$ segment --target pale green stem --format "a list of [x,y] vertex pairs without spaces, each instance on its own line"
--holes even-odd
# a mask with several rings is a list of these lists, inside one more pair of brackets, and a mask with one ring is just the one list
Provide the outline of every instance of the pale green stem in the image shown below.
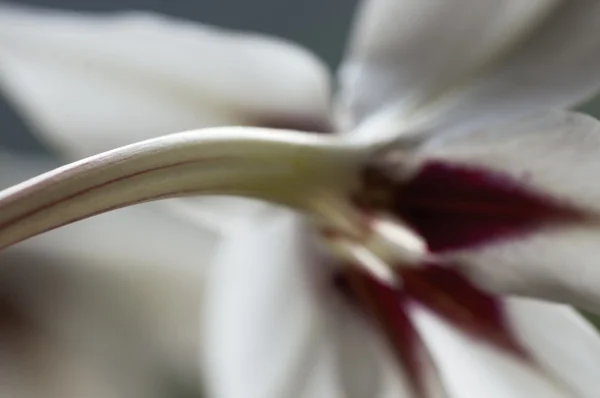
[[304,210],[311,205],[311,196],[326,191],[342,192],[351,188],[357,175],[357,168],[364,156],[360,149],[340,144],[335,138],[312,135],[299,132],[241,127],[229,127],[193,131],[171,135],[131,145],[90,157],[54,170],[0,192],[0,249],[48,230],[107,211],[143,202],[182,196],[219,194],[253,197]]

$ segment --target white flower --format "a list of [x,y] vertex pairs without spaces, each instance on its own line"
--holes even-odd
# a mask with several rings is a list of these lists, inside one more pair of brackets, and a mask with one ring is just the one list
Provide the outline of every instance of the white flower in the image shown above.
[[[600,341],[589,325],[567,306],[537,301],[546,298],[600,311],[599,274],[596,259],[600,238],[596,215],[600,210],[600,190],[594,180],[600,142],[598,121],[566,110],[600,89],[600,4],[557,0],[511,1],[372,0],[364,2],[348,54],[339,74],[341,86],[330,113],[326,71],[312,56],[290,45],[260,37],[228,33],[152,16],[90,17],[7,9],[0,12],[0,74],[8,95],[45,137],[75,158],[177,130],[228,125],[256,126],[208,128],[149,140],[87,158],[12,187],[0,195],[0,246],[6,246],[47,230],[104,211],[149,200],[188,195],[219,194],[253,197],[286,207],[258,204],[244,199],[211,201],[170,202],[166,207],[207,223],[221,234],[216,257],[204,276],[201,359],[207,390],[214,397],[451,397],[596,397],[600,370]],[[319,135],[305,133],[330,125],[337,134]]]

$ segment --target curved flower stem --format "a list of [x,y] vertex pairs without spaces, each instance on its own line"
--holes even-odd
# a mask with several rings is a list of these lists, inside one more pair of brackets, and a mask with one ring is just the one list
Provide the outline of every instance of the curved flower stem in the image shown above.
[[231,195],[252,197],[301,209],[309,206],[311,193],[323,190],[346,190],[353,184],[357,166],[362,156],[358,148],[341,145],[332,138],[290,131],[240,127],[198,130],[170,135],[138,143],[96,155],[56,169],[0,192],[0,249],[38,234],[75,221],[115,209],[143,202],[175,197],[198,195]]

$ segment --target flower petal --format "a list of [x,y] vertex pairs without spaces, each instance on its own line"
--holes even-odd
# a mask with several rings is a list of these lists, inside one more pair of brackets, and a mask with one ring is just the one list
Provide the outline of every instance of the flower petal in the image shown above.
[[591,398],[597,395],[597,376],[600,365],[600,339],[573,310],[560,306],[510,298],[508,308],[514,331],[532,355],[530,361],[518,358],[471,339],[423,308],[415,307],[413,317],[439,368],[450,398],[481,396],[493,398],[516,397],[552,397]]
[[[95,296],[88,298],[83,287],[76,293],[82,296],[72,302],[75,306],[81,299],[82,305],[93,304],[94,299],[101,303],[121,303],[127,310],[127,324],[135,328],[136,339],[143,340],[148,355],[195,380],[198,374],[197,337],[199,306],[204,273],[217,237],[208,231],[183,223],[162,211],[153,204],[132,207],[101,215],[47,233],[8,249],[0,258],[0,262],[23,263],[24,272],[38,273],[46,270],[53,275],[52,267],[56,265],[60,277],[69,283],[70,278],[80,278],[84,286],[90,285]],[[0,185],[15,183],[14,178],[23,179],[52,167],[53,163],[46,160],[22,161],[12,163],[7,155],[0,158]],[[60,306],[51,310],[56,316],[77,318],[76,314],[69,313],[70,307],[59,301]],[[16,292],[26,300],[36,299],[35,288]],[[51,297],[41,297],[42,302],[54,303]],[[103,285],[93,285],[96,279]],[[80,306],[72,309],[79,312]],[[45,289],[53,286],[41,286]]]
[[0,78],[7,95],[33,124],[37,131],[68,154],[78,158],[145,139],[184,130],[213,126],[239,124],[284,124],[285,120],[326,122],[328,106],[328,78],[324,66],[308,52],[287,42],[257,35],[232,32],[159,15],[136,12],[120,14],[87,14],[2,6],[0,10]]
[[598,374],[600,374],[600,337],[597,331],[582,316],[569,306],[553,304],[530,299],[514,298],[507,298],[506,303],[507,311],[516,333],[538,363],[548,374],[552,375],[577,393],[576,397],[597,397],[598,385]]
[[331,284],[332,269],[312,249],[299,216],[282,211],[277,217],[259,226],[242,226],[236,235],[224,241],[207,276],[202,338],[208,393],[222,398],[241,397],[255,398],[304,397],[358,398],[367,397],[410,397],[400,371],[382,339],[361,316],[340,300],[339,292]]
[[[226,125],[260,125],[314,131],[329,130],[329,76],[326,67],[308,51],[286,41],[254,34],[233,32],[151,13],[89,14],[43,10],[2,5],[0,9],[0,87],[26,118],[37,134],[72,160],[152,137],[197,128]],[[266,209],[244,200],[218,197],[214,199],[178,199],[167,202],[185,220],[198,220],[215,228],[214,219],[221,220],[217,229],[225,232],[246,216],[260,216]],[[215,213],[214,201],[227,209]]]
[[437,264],[424,264],[414,269],[400,269],[398,273],[402,281],[403,291],[407,297],[417,302],[467,335],[484,341],[516,356],[521,357],[527,356],[519,341],[513,336],[502,300],[497,297],[481,291],[456,270],[448,266],[441,266]]
[[[479,130],[453,137],[440,137],[429,142],[419,153],[416,163],[420,165],[432,161],[475,168],[509,177],[528,190],[539,193],[567,206],[582,211],[585,217],[566,223],[550,224],[513,237],[509,236],[489,244],[470,247],[448,254],[464,265],[464,270],[487,288],[498,292],[522,294],[562,301],[600,311],[600,271],[597,258],[600,245],[600,226],[596,218],[600,210],[600,185],[595,183],[600,165],[600,124],[593,118],[580,114],[557,111],[526,118],[511,126],[485,131]],[[452,189],[447,194],[451,199]]]
[[540,0],[536,1],[463,1],[459,2],[404,0],[369,0],[366,4],[358,24],[355,38],[340,76],[342,84],[341,111],[350,127],[356,127],[355,136],[371,139],[389,139],[405,133],[422,133],[449,132],[482,123],[503,122],[526,113],[542,109],[571,106],[595,93],[600,87],[600,46],[598,42],[597,27],[600,21],[600,6],[569,1]]
[[407,294],[396,286],[392,286],[385,284],[360,268],[351,266],[346,269],[341,270],[336,281],[338,286],[351,302],[367,316],[369,320],[375,324],[387,339],[389,350],[395,357],[400,367],[405,373],[414,396],[420,398],[443,398],[447,397],[436,367],[410,319],[406,310],[409,303]]
[[446,161],[427,159],[410,172],[409,159],[404,149],[400,148],[382,156],[383,160],[370,164],[363,174],[363,190],[377,190],[387,192],[388,200],[377,203],[359,198],[358,203],[367,208],[383,209],[409,225],[424,239],[430,251],[436,253],[487,244],[493,241],[516,237],[543,227],[568,224],[585,220],[589,215],[584,211],[546,194],[537,193],[521,181],[499,172],[484,168],[454,164]]

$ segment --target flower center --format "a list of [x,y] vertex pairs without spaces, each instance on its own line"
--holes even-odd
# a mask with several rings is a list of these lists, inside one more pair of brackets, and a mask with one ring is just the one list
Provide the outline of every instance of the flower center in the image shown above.
[[384,157],[382,161],[371,162],[364,167],[361,178],[362,186],[353,198],[357,206],[367,213],[382,213],[393,219],[401,220],[422,237],[431,251],[436,253],[482,245],[504,239],[509,239],[529,233],[539,228],[553,224],[579,221],[586,216],[584,211],[531,189],[524,178],[519,180],[495,171],[436,160],[424,161],[417,169],[408,173],[400,157]]
[[527,353],[512,333],[502,299],[482,290],[461,273],[460,268],[446,259],[444,252],[487,244],[502,239],[511,239],[551,224],[573,222],[585,217],[584,212],[528,189],[523,182],[493,171],[438,161],[427,161],[409,173],[401,156],[384,157],[371,161],[362,169],[359,186],[350,197],[346,218],[353,220],[353,234],[338,229],[322,229],[322,236],[335,251],[341,265],[335,278],[336,283],[354,303],[380,327],[401,365],[412,377],[415,391],[422,391],[420,362],[422,342],[411,319],[414,308],[423,307],[475,339],[481,340],[528,361]]

